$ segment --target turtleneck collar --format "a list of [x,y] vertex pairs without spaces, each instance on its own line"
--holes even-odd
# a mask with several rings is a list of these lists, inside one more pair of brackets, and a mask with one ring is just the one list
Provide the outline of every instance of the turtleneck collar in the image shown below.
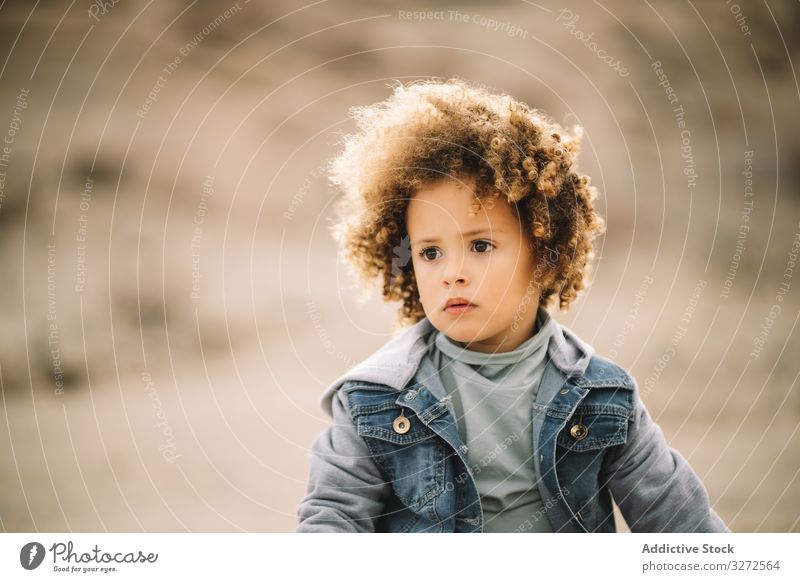
[[513,350],[507,352],[487,353],[470,350],[459,345],[449,338],[442,331],[434,330],[434,340],[436,347],[450,359],[474,366],[499,365],[515,364],[540,352],[544,355],[553,331],[552,321],[547,312],[541,308],[538,315],[537,322],[538,332]]

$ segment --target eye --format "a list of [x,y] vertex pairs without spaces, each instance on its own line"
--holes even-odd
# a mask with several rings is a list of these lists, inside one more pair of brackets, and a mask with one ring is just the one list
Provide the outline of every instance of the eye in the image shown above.
[[[426,261],[430,261],[434,260],[438,257],[434,254],[440,251],[435,247],[426,247],[419,252],[419,256],[423,257]],[[433,257],[430,253],[434,253]]]
[[489,248],[494,248],[494,244],[488,241],[484,240],[477,240],[473,242],[473,247],[477,252],[482,253],[488,252]]

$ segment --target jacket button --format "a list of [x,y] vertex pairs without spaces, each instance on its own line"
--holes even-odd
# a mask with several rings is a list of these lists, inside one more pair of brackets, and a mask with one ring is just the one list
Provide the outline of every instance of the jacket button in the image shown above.
[[588,434],[588,429],[585,425],[581,424],[576,424],[571,427],[570,432],[570,436],[577,441],[583,440]]
[[567,394],[569,391],[569,389],[568,388],[564,388],[560,390],[559,393],[563,395]]
[[401,413],[393,422],[393,428],[395,432],[399,434],[403,434],[407,433],[410,429],[410,420]]

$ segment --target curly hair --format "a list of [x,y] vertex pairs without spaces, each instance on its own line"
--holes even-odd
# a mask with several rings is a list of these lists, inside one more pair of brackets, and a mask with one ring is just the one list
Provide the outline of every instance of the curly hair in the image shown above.
[[445,179],[473,179],[476,187],[473,212],[482,206],[490,209],[502,194],[515,209],[535,257],[548,271],[547,283],[541,290],[539,304],[546,307],[557,295],[560,309],[564,311],[587,284],[587,265],[593,257],[592,239],[603,231],[603,221],[594,211],[595,188],[589,186],[589,176],[577,174],[576,161],[582,130],[576,126],[570,135],[544,114],[507,95],[492,93],[481,87],[455,78],[444,82],[418,81],[405,85],[398,83],[389,99],[371,106],[353,107],[350,111],[360,131],[344,137],[344,150],[329,163],[329,179],[343,193],[336,206],[337,216],[330,229],[340,246],[341,255],[365,284],[381,281],[384,300],[402,302],[395,326],[414,324],[425,316],[419,297],[409,250],[405,218],[409,202],[417,190]]

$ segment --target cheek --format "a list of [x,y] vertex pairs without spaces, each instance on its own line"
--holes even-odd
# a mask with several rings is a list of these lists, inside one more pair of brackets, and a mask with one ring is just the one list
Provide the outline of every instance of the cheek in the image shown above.
[[490,276],[492,280],[500,282],[505,286],[514,286],[519,278],[525,277],[522,273],[525,269],[522,268],[521,259],[515,254],[510,253],[502,255],[496,255],[489,258],[484,267],[485,271],[485,276]]
[[417,261],[412,261],[412,265],[414,270],[414,274],[417,288],[420,298],[423,302],[430,286],[430,281],[431,277],[429,269],[425,269],[423,265],[419,265]]
[[508,293],[516,294],[525,293],[533,277],[533,271],[525,260],[524,256],[515,256],[503,260],[502,264],[498,263],[492,270],[492,276],[495,280],[502,281],[501,285],[505,288]]
[[434,285],[430,275],[423,274],[422,276],[417,278],[417,284],[420,295],[430,295],[432,289]]

